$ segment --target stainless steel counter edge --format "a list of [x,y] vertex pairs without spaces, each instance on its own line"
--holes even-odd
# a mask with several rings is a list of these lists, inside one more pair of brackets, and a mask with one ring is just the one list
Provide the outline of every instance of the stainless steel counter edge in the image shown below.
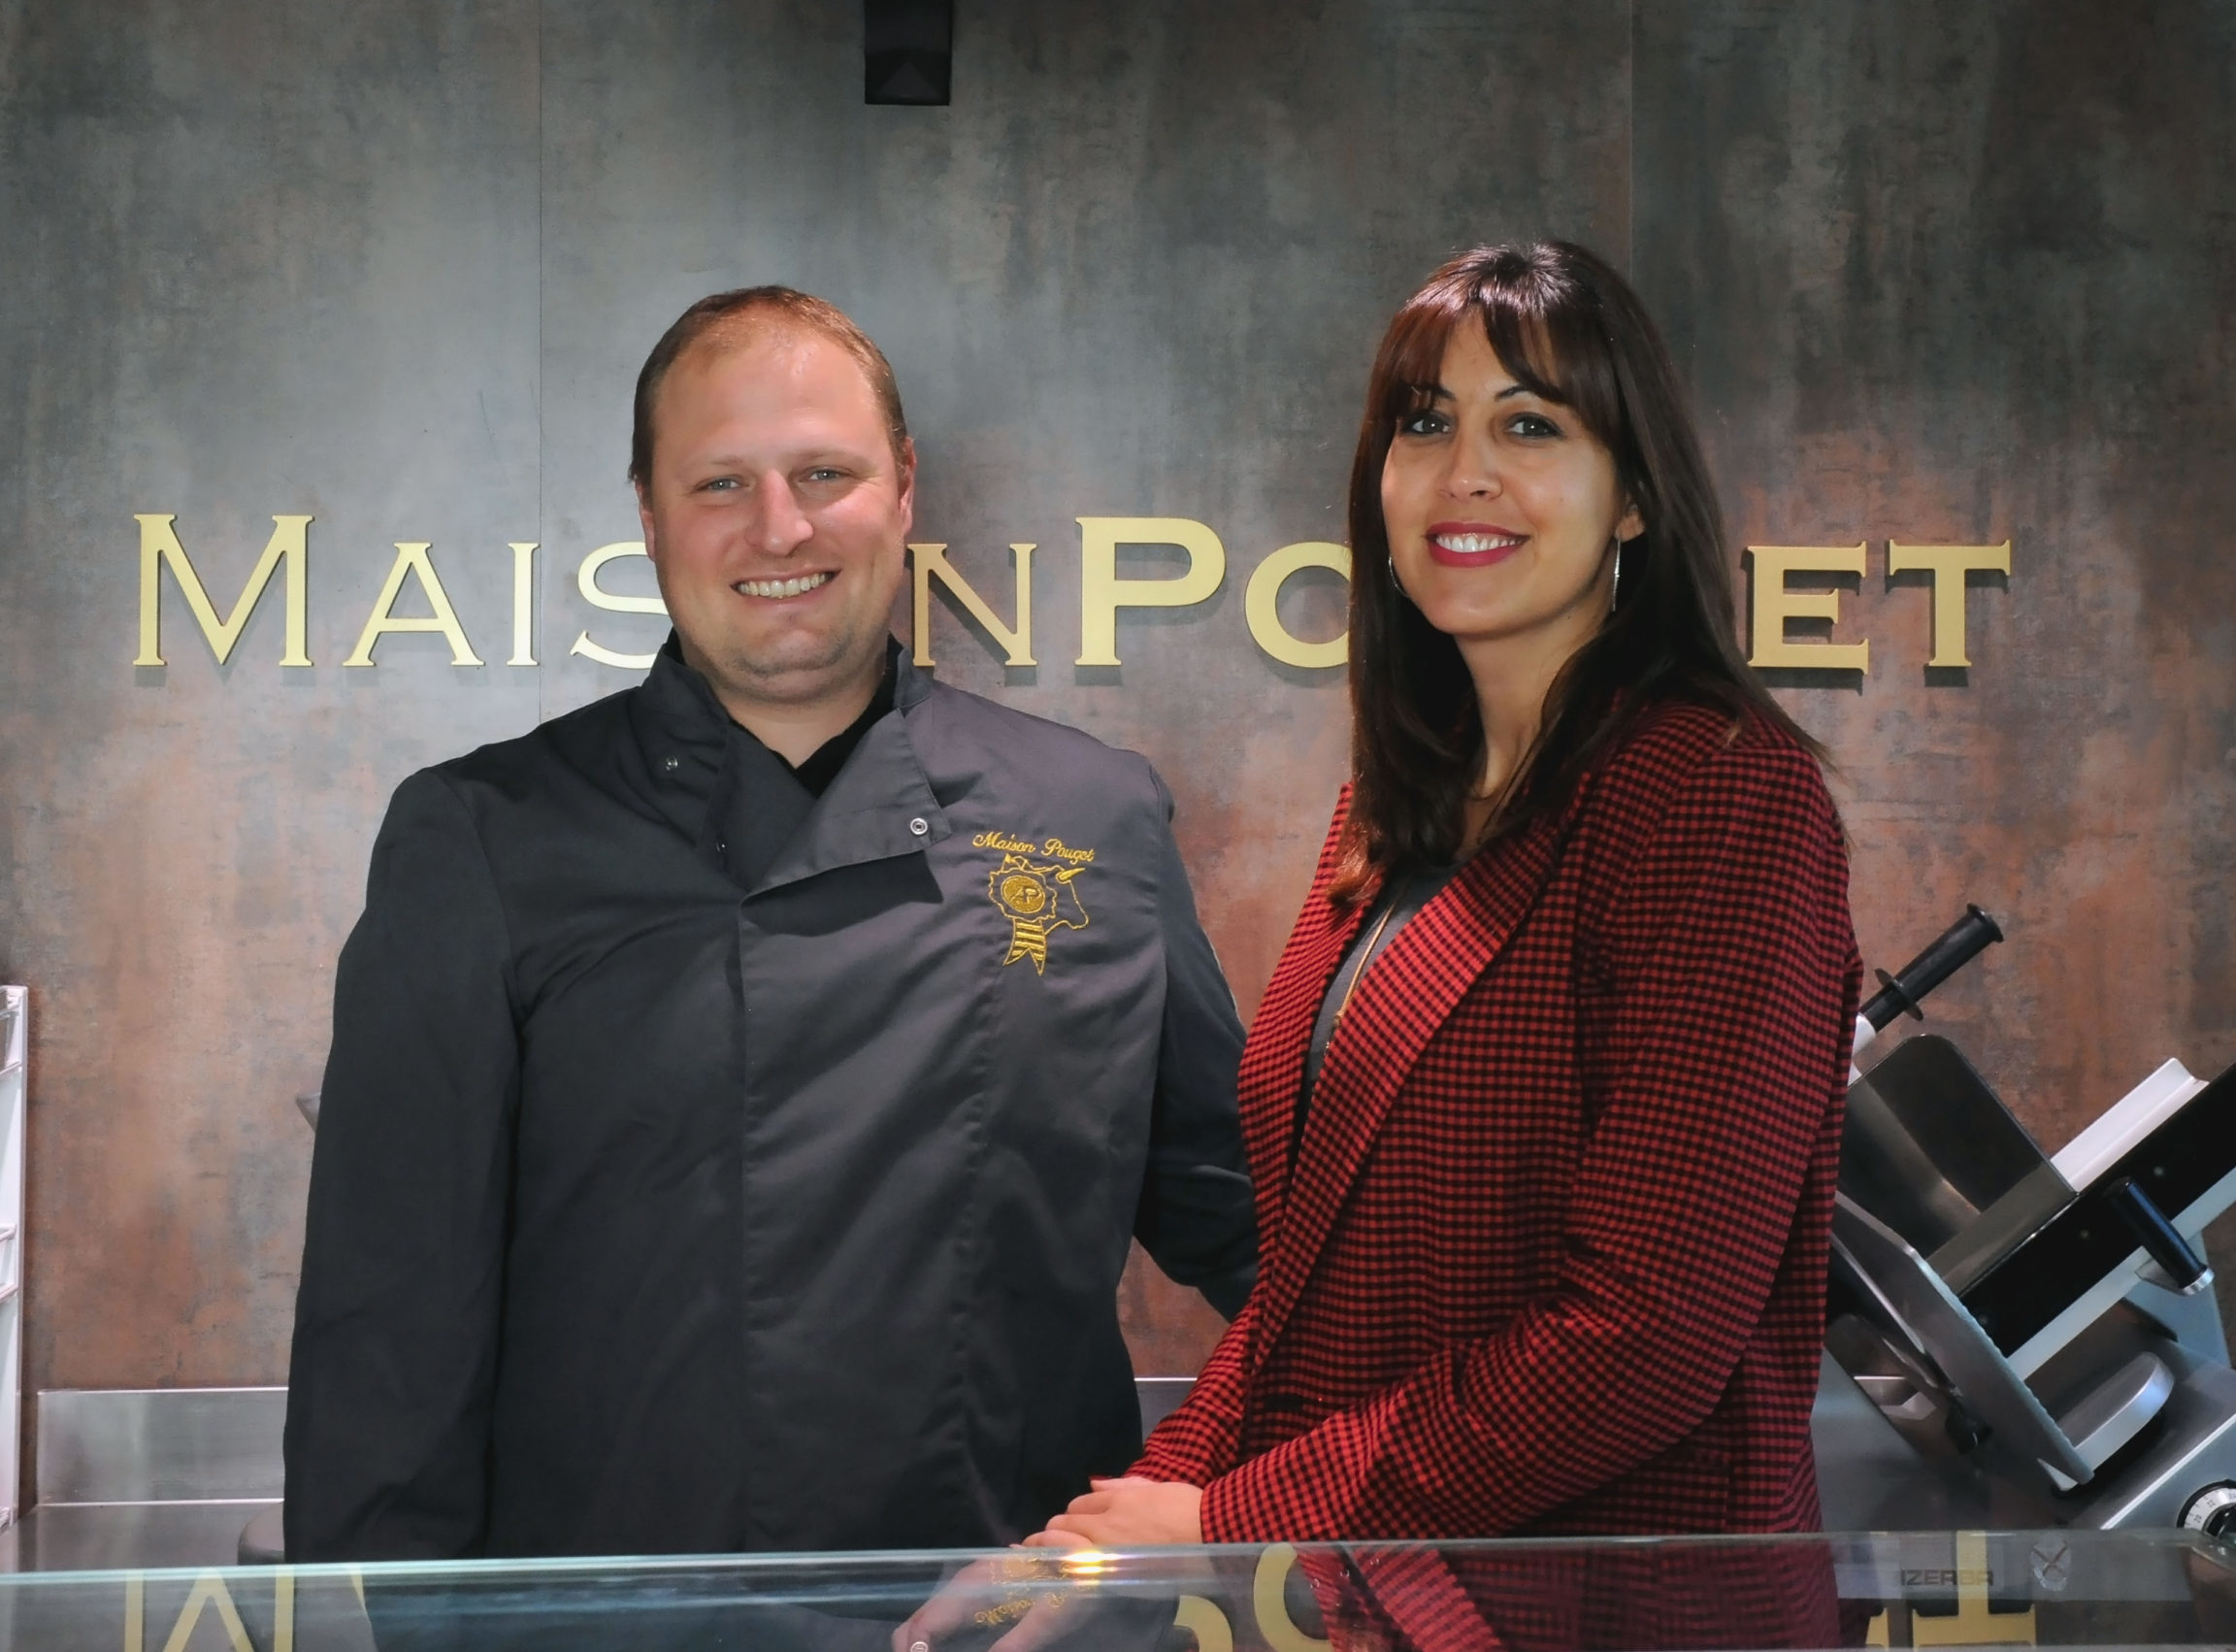
[[[286,1392],[283,1387],[47,1390],[37,1395],[37,1506],[188,1503],[267,1503],[280,1498],[282,1489],[281,1438]],[[1191,1377],[1145,1377],[1136,1381],[1145,1433],[1182,1402],[1194,1383]]]
[[[279,1501],[284,1484],[280,1450],[286,1391],[279,1386],[235,1388],[44,1391],[37,1396],[38,1470],[35,1508],[188,1504],[254,1504]],[[1815,1431],[1825,1523],[1830,1530],[1906,1527],[1976,1524],[1989,1513],[1983,1492],[1953,1465],[1937,1472],[1887,1425],[1843,1371],[1827,1359],[1816,1406]],[[1137,1378],[1144,1434],[1187,1398],[1193,1377]]]

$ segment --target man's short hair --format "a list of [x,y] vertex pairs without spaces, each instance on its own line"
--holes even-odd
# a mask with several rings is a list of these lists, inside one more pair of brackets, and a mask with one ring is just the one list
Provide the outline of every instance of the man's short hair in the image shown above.
[[714,293],[691,305],[661,337],[642,365],[635,390],[629,479],[640,488],[649,487],[653,441],[652,403],[669,370],[691,346],[711,334],[753,331],[756,323],[776,329],[791,328],[819,334],[843,349],[861,366],[882,412],[897,461],[909,437],[893,369],[877,346],[849,316],[829,302],[782,285],[764,285]]

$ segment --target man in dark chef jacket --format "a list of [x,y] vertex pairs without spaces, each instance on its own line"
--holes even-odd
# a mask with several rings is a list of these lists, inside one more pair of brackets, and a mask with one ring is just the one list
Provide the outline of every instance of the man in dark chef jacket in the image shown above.
[[631,477],[674,633],[643,684],[404,781],[374,846],[365,910],[343,952],[311,1186],[286,1428],[286,1544],[291,1560],[985,1545],[1018,1539],[1138,1451],[1139,1418],[1113,1298],[1131,1237],[1231,1315],[1249,1287],[1256,1238],[1233,1099],[1241,1030],[1174,848],[1167,791],[1143,759],[923,677],[888,634],[910,525],[915,461],[889,366],[838,311],[785,288],[759,288],[694,305],[655,347],[638,383]]

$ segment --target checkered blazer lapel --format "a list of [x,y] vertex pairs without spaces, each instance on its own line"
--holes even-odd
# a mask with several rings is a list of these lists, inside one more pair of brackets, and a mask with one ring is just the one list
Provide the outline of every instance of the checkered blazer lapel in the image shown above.
[[[1262,1359],[1289,1318],[1392,1106],[1430,1040],[1488,969],[1551,875],[1573,808],[1557,819],[1541,816],[1513,837],[1483,851],[1395,937],[1362,982],[1329,1048],[1291,1174],[1275,1188],[1280,1216],[1257,1305],[1255,1350]],[[1272,1048],[1298,1051],[1296,1060],[1271,1063],[1259,1078],[1287,1081],[1292,1098],[1301,1085],[1301,1052],[1312,1032],[1322,999],[1294,985],[1318,979],[1323,992],[1361,918],[1354,912],[1348,922],[1328,925],[1298,965],[1288,992],[1268,995],[1259,1016]],[[1254,1154],[1258,1164],[1286,1165],[1285,1151]],[[1291,1109],[1261,1108],[1288,1122]]]
[[1281,1106],[1245,1106],[1241,1108],[1245,1145],[1256,1187],[1263,1255],[1275,1253],[1292,1167],[1290,1154],[1309,1039],[1322,1003],[1348,949],[1364,926],[1377,891],[1370,886],[1357,905],[1338,910],[1320,898],[1332,869],[1324,866],[1306,911],[1318,909],[1322,923],[1298,923],[1254,1019],[1253,1036],[1244,1053],[1241,1085],[1253,1096],[1281,1098]]

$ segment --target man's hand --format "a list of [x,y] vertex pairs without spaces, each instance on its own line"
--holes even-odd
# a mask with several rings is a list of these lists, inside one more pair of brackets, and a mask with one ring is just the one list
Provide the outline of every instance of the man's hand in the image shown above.
[[1091,1480],[1092,1491],[1076,1499],[1040,1533],[1026,1538],[1028,1546],[1074,1549],[1083,1545],[1120,1549],[1155,1546],[1192,1546],[1203,1543],[1200,1519],[1201,1488],[1187,1484],[1127,1477]]
[[943,1640],[965,1630],[1003,1629],[987,1652],[1031,1652],[1052,1640],[1066,1620],[1064,1610],[1072,1594],[1058,1565],[1051,1560],[1013,1552],[1007,1556],[988,1556],[966,1567],[892,1633],[892,1652],[938,1652]]

